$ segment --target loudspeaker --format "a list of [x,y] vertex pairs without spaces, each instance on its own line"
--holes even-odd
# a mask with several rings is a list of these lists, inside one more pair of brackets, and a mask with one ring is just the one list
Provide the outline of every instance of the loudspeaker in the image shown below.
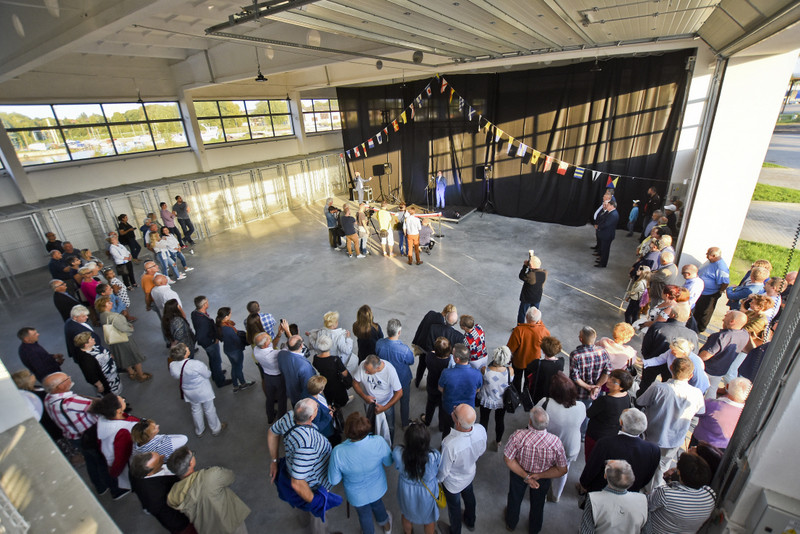
[[390,163],[381,164],[373,165],[372,172],[373,176],[381,176],[392,173],[392,167]]

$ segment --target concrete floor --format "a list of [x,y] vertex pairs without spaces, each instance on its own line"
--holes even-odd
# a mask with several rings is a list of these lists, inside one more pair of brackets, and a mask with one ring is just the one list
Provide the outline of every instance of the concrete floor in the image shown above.
[[[459,225],[441,225],[445,236],[430,256],[423,254],[424,265],[418,266],[374,254],[364,259],[352,259],[329,248],[320,204],[243,226],[200,243],[188,260],[197,269],[175,286],[188,311],[195,296],[203,293],[210,299],[212,315],[220,306],[232,306],[234,320],[241,326],[246,316],[245,303],[253,299],[260,301],[262,309],[299,325],[300,332],[321,326],[322,315],[329,310],[339,310],[343,327],[350,328],[358,307],[367,302],[385,331],[387,319],[398,317],[405,326],[400,339],[409,344],[420,320],[429,309],[439,310],[452,301],[461,313],[469,313],[484,327],[489,350],[505,343],[515,322],[520,284],[516,276],[529,248],[535,249],[549,273],[542,305],[545,325],[561,340],[567,353],[578,344],[577,333],[584,324],[592,325],[602,335],[609,335],[612,326],[623,318],[618,306],[626,288],[628,266],[632,263],[635,240],[618,231],[608,269],[595,269],[589,247],[594,244],[593,230],[589,226],[574,228],[476,213]],[[233,469],[237,476],[233,489],[252,509],[246,523],[251,532],[260,532],[268,525],[284,533],[305,532],[297,514],[279,499],[269,482],[264,399],[259,387],[234,395],[229,388],[218,392],[216,406],[221,418],[230,425],[223,437],[194,438],[188,406],[180,401],[177,382],[167,374],[165,350],[156,315],[144,310],[142,291],[133,290],[133,314],[137,317],[135,339],[148,358],[144,369],[154,374],[154,380],[140,385],[123,378],[126,398],[134,405],[134,415],[156,419],[164,433],[182,433],[190,436],[189,444],[197,454],[198,467],[218,465]],[[42,273],[41,290],[0,310],[0,332],[8,344],[1,357],[11,373],[20,368],[15,331],[25,325],[35,326],[41,333],[40,343],[52,352],[64,352],[63,329]],[[478,532],[501,532],[509,476],[500,453],[488,452],[479,461],[476,483]],[[546,505],[543,533],[576,531],[581,517],[573,487],[584,465],[582,455],[572,467],[561,503]],[[124,532],[135,534],[161,531],[155,519],[143,513],[134,495],[114,503],[108,495],[98,498]],[[343,505],[330,514],[332,529],[359,532],[355,512],[347,519]],[[401,531],[395,491],[397,478],[395,468],[388,468],[389,491],[383,500],[396,517],[395,533]],[[506,418],[506,436],[526,424],[526,415],[520,410]],[[64,369],[76,379],[76,392],[91,393],[77,367],[69,360]],[[412,391],[411,405],[414,416],[424,411],[425,389]],[[245,376],[258,381],[258,371],[250,357],[245,357]],[[353,400],[346,410],[364,409],[360,400]],[[440,445],[441,434],[433,432],[433,446]],[[528,516],[525,503],[521,517]],[[523,520],[517,531],[527,528]]]

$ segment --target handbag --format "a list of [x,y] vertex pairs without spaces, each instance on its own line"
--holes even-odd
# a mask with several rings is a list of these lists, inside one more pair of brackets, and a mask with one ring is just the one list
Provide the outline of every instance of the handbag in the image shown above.
[[439,491],[438,493],[438,497],[434,496],[432,492],[422,480],[420,481],[426,489],[434,500],[438,507],[443,509],[447,506],[445,493],[441,484],[441,482],[438,486]]
[[120,331],[112,324],[108,322],[109,318],[113,320],[112,316],[108,316],[106,324],[103,327],[104,340],[106,345],[111,345],[121,343],[128,342],[128,334]]
[[338,378],[340,382],[345,389],[350,389],[353,385],[353,379],[352,374],[348,372],[347,375],[342,374],[347,370],[344,364],[340,358],[336,358],[338,362],[337,368]]
[[511,382],[510,373],[507,372],[508,385],[503,394],[503,407],[507,413],[514,413],[517,408],[521,404],[520,395],[516,388]]

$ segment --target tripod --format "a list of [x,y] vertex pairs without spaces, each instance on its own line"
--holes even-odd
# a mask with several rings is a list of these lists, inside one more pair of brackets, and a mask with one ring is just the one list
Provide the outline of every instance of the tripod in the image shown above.
[[483,214],[488,211],[496,214],[496,207],[491,199],[490,183],[492,175],[492,165],[484,165],[484,171],[485,189],[484,200],[480,207],[478,208],[481,213],[480,217],[482,218]]

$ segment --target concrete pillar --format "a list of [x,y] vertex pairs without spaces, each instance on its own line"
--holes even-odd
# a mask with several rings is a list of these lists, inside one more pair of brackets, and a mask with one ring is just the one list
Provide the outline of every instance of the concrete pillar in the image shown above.
[[38,202],[38,198],[26,172],[20,162],[13,145],[2,123],[0,123],[0,159],[2,159],[3,165],[8,172],[19,196],[18,202],[31,203]]
[[722,81],[722,86],[706,153],[690,213],[684,223],[685,238],[680,257],[680,263],[703,263],[708,246],[721,247],[724,259],[730,264],[770,140],[786,88],[798,55],[798,50],[784,53],[759,55],[741,54],[730,59]]
[[192,97],[187,94],[185,90],[181,90],[179,96],[179,104],[184,119],[184,126],[186,130],[186,138],[194,154],[197,165],[197,171],[202,172],[208,172],[210,169],[206,152],[201,136],[201,131],[195,110]]
[[306,143],[306,133],[304,129],[304,124],[302,115],[301,98],[300,92],[296,90],[291,92],[287,95],[291,100],[290,105],[290,109],[294,132],[296,137],[298,154],[307,154]]

